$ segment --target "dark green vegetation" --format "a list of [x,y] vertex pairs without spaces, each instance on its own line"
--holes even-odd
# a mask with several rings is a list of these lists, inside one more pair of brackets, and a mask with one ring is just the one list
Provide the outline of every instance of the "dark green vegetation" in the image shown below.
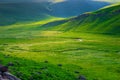
[[[103,8],[97,11],[93,12],[86,13],[74,18],[67,20],[63,23],[61,25],[59,24],[57,25],[56,23],[60,23],[57,21],[58,22],[53,22],[45,25],[44,24],[42,28],[50,30],[50,29],[52,30],[65,31],[84,32],[102,33],[112,34],[116,34],[120,32],[120,18],[119,20],[120,16],[120,6],[119,4],[115,4],[117,5],[113,5],[111,8],[111,6],[106,8]],[[55,23],[56,25],[51,25]]]
[[94,11],[102,7],[111,4],[107,2],[104,2],[100,1],[102,2],[97,1],[93,0],[95,1],[91,0],[66,0],[63,2],[54,4],[50,6],[52,10],[51,13],[52,15],[60,17],[67,17],[79,15],[85,12]]
[[[54,18],[50,20],[46,20],[35,22],[20,24],[16,24],[5,26],[1,26],[0,29],[0,63],[3,64],[12,64],[9,71],[23,80],[80,80],[81,76],[84,77],[89,80],[119,80],[120,78],[120,44],[120,34],[119,36],[120,28],[120,5],[118,4],[116,5],[111,6],[113,7],[107,7],[94,12],[88,13],[86,13],[77,17],[71,19],[59,20],[58,18]],[[54,21],[52,22],[49,21]]]
[[[42,20],[47,19],[49,19],[54,16],[57,17],[69,17],[78,15],[85,12],[90,11],[96,10],[100,8],[109,4],[109,3],[104,2],[100,2],[88,0],[80,1],[82,0],[67,0],[67,1],[59,3],[42,2],[41,3],[33,2],[25,2],[17,3],[17,1],[13,3],[0,3],[0,26],[5,25],[13,24],[18,23],[22,23],[33,22]],[[12,0],[14,1],[16,0]]]
[[42,3],[44,4],[40,3],[0,3],[0,25],[4,25],[13,24],[21,22],[23,23],[28,22],[32,21],[30,22],[42,20],[50,17],[50,16],[46,14],[50,11],[44,6],[48,5],[48,3]]

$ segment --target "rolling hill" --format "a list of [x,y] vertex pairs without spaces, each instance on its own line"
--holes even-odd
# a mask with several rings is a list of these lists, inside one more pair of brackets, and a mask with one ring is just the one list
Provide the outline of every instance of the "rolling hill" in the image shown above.
[[67,1],[55,3],[49,2],[20,2],[18,1],[14,2],[14,3],[9,1],[5,2],[4,1],[0,3],[0,25],[3,26],[1,25],[6,25],[18,23],[23,22],[21,23],[29,22],[33,22],[42,20],[47,19],[54,16],[55,17],[67,17],[76,16],[80,14],[85,12],[97,10],[98,9],[109,4],[111,4],[106,2],[101,2],[89,0],[83,0],[85,1],[77,0],[67,0]]
[[60,17],[66,17],[77,16],[83,13],[91,11],[94,11],[102,7],[111,4],[108,2],[97,1],[89,0],[66,0],[66,1],[59,3],[53,4],[50,6],[51,10],[51,15],[54,15]]
[[46,3],[41,3],[43,4],[39,3],[0,3],[0,25],[4,25],[11,24],[19,22],[36,21],[45,19],[49,17],[51,17],[47,14],[49,11],[45,6],[48,4]]
[[119,33],[120,31],[120,23],[119,25],[120,19],[120,4],[118,3],[116,4],[114,4],[100,9],[94,12],[91,12],[85,13],[77,17],[72,18],[65,21],[64,23],[60,24],[61,20],[59,23],[59,21],[55,22],[52,22],[42,26],[42,28],[47,30],[51,29],[52,30],[67,31],[82,32],[87,32],[102,33],[109,33],[107,34],[114,33]]
[[[38,12],[38,16],[36,16],[37,14],[33,12],[33,10],[37,11],[36,8],[31,11],[32,6],[28,9],[29,5],[24,8],[25,7],[20,5],[19,9],[15,7],[8,7],[11,9],[5,8],[8,9],[4,12],[5,9],[1,12],[8,13],[6,11],[10,10],[11,13],[12,9],[14,11],[10,14],[5,14],[3,15],[7,15],[5,20],[7,20],[6,19],[11,21],[10,17],[16,20],[17,25],[15,22],[11,23],[13,25],[6,25],[4,21],[2,21],[5,18],[2,18],[0,22],[1,24],[4,22],[5,26],[0,26],[0,64],[9,66],[9,71],[14,75],[22,80],[84,80],[119,80],[120,78],[120,35],[105,35],[106,33],[109,34],[116,34],[120,32],[120,4],[118,3],[119,4],[110,5],[93,12],[88,12],[72,18],[58,18],[48,15],[47,17],[43,16],[42,17],[44,18],[41,18],[39,13]],[[49,11],[46,7],[45,9],[41,8],[44,10],[40,14],[49,13]],[[35,16],[36,17],[41,20],[36,21]],[[20,11],[18,16],[18,12],[15,13],[16,10]],[[32,20],[33,21],[25,23],[27,22],[26,21]],[[105,33],[103,34],[96,34],[98,33]],[[19,23],[19,21],[22,22],[23,20],[23,23]],[[3,76],[0,73],[0,75],[2,78]],[[38,5],[39,6],[43,7],[44,6]],[[22,15],[22,14],[26,14],[27,15]],[[0,17],[5,17],[6,16],[2,16]],[[15,16],[15,18],[14,17],[10,16]],[[29,12],[30,14],[27,13]],[[39,12],[39,8],[38,11]]]

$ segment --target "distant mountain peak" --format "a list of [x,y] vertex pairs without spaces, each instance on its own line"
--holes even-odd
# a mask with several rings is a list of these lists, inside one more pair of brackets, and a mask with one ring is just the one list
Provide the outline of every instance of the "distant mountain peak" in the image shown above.
[[[25,1],[21,0],[19,1],[13,0],[0,0],[0,2],[12,2],[10,3],[0,3],[0,23],[1,21],[0,25],[11,24],[19,22],[32,21],[40,20],[45,19],[49,16],[45,16],[48,15],[56,17],[68,17],[77,16],[85,12],[95,11],[96,10],[107,5],[109,5],[109,3],[105,2],[101,2],[89,0],[33,0],[35,1],[31,0],[23,0]],[[15,3],[12,3],[13,2]]]

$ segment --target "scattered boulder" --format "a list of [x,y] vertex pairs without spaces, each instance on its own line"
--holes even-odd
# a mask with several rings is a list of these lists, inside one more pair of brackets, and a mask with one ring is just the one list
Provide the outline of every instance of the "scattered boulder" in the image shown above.
[[52,78],[53,78],[53,75],[49,73],[46,73],[46,76],[48,76]]
[[58,64],[59,67],[62,67],[62,64]]
[[14,66],[14,63],[10,62],[9,61],[8,66]]
[[20,80],[20,79],[8,72],[8,66],[6,66],[0,65],[0,80]]
[[87,80],[85,76],[81,75],[78,77],[78,80]]
[[16,76],[20,77],[21,76],[24,74],[21,72],[16,72]]
[[46,61],[43,62],[48,63],[47,59]]
[[16,66],[17,65],[19,65],[21,64],[17,61],[15,61]]
[[81,73],[78,71],[77,71],[73,71],[77,74]]
[[29,80],[34,80],[33,76],[30,76]]
[[9,58],[11,56],[9,55],[4,55],[4,58]]
[[2,45],[9,45],[6,43],[4,44]]
[[39,68],[42,70],[47,69],[47,67],[41,67],[43,68]]
[[39,75],[43,73],[39,71],[40,72],[34,72],[31,74],[35,75]]
[[2,72],[3,73],[8,71],[8,67],[6,66],[0,65],[0,72]]
[[0,64],[3,60],[0,59]]
[[39,75],[43,73],[41,72],[36,72],[36,74],[40,74]]

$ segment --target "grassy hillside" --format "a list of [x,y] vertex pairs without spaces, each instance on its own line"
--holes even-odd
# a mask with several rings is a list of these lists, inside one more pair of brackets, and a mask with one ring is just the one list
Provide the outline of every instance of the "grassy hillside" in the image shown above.
[[[43,26],[44,30],[46,28],[47,30],[51,29],[52,30],[69,31],[82,32],[88,32],[103,33],[119,33],[120,31],[120,23],[119,25],[120,19],[120,4],[113,4],[115,5],[108,6],[101,9],[97,11],[93,12],[85,13],[77,17],[67,20],[68,21],[61,24],[62,25],[58,24],[58,25],[56,24],[55,26],[51,25],[51,23],[44,25]],[[52,24],[56,23],[57,22],[52,22]],[[59,23],[58,21],[57,23]]]
[[88,13],[86,13],[77,17],[69,19],[58,18],[54,17],[40,21],[34,22],[24,23],[20,23],[4,26],[0,26],[0,64],[9,65],[13,65],[9,67],[9,71],[13,74],[17,76],[19,78],[23,80],[81,80],[84,78],[87,80],[119,80],[120,78],[120,35],[115,35],[95,34],[92,33],[96,33],[119,33],[119,14],[120,6],[116,5],[111,7],[106,7],[94,12]]
[[6,25],[13,24],[19,22],[25,22],[23,23],[28,22],[33,22],[43,20],[50,17],[49,13],[48,15],[49,11],[46,6],[47,5],[49,4],[47,3],[0,3],[0,25]]
[[[70,0],[64,2],[58,3],[42,2],[37,2],[39,3],[32,1],[34,2],[29,2],[30,1],[28,0],[28,2],[14,2],[15,3],[11,2],[12,3],[8,2],[0,3],[0,26],[4,25],[8,25],[18,23],[18,22],[25,23],[38,21],[46,19],[50,17],[50,16],[61,17],[68,17],[75,16],[77,15],[85,12],[88,11],[96,10],[104,6],[109,4],[110,3],[102,2],[92,1],[90,0],[89,2],[85,1],[73,0],[74,1]],[[83,4],[88,4],[87,6]],[[73,11],[70,10],[75,10]],[[89,7],[90,6],[92,7]]]
[[94,11],[104,6],[106,6],[110,4],[111,3],[99,1],[89,0],[65,0],[64,2],[53,4],[50,6],[51,10],[51,15],[57,16],[60,17],[66,17],[77,16],[83,13],[91,11]]

